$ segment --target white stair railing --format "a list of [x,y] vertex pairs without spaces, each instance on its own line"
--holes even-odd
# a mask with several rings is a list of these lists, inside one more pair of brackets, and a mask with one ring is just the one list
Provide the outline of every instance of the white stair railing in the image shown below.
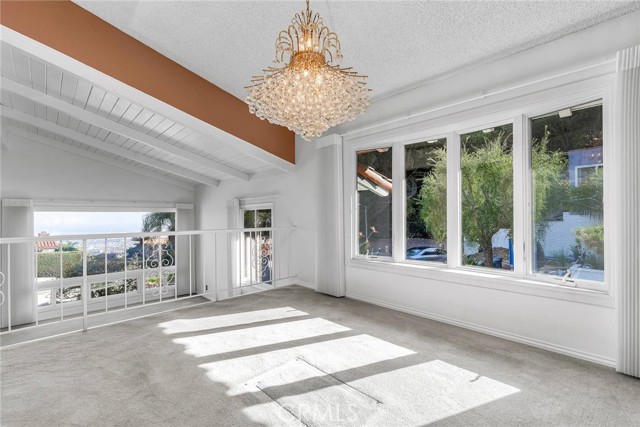
[[[124,310],[186,298],[201,297],[216,300],[289,284],[293,279],[291,259],[295,227],[268,227],[270,228],[206,230],[171,232],[100,234],[13,238],[0,238],[0,333],[82,317],[84,330],[89,329],[90,316],[115,310]],[[40,242],[54,242],[48,245],[38,244]]]

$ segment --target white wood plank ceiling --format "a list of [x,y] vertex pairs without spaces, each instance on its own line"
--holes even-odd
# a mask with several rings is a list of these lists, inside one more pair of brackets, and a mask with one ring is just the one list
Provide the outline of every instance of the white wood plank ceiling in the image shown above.
[[224,145],[211,138],[120,96],[48,63],[3,41],[0,45],[1,76],[0,98],[3,127],[21,136],[65,150],[96,159],[110,165],[125,167],[138,172],[195,184],[217,185],[221,182],[232,180],[248,180],[273,171],[273,166],[265,161]]

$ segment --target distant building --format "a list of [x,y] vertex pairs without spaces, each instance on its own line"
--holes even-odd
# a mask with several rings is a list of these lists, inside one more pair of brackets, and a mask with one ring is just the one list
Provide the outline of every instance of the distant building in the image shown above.
[[603,152],[602,147],[596,147],[577,150],[572,150],[568,152],[569,160],[569,180],[572,186],[576,187],[583,183],[588,177],[599,169],[603,167]]
[[[45,253],[48,252],[55,252],[59,247],[59,242],[53,241],[39,241],[34,244],[37,249],[37,252]],[[38,237],[48,237],[50,233],[43,231],[38,233]]]

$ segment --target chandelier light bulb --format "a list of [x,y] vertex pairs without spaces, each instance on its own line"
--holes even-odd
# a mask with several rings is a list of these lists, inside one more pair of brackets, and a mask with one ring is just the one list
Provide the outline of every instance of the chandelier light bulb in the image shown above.
[[275,124],[284,126],[300,135],[306,140],[319,136],[329,128],[354,118],[365,111],[370,103],[369,90],[366,86],[366,76],[361,75],[349,68],[342,68],[336,61],[342,58],[338,37],[324,25],[322,17],[318,14],[313,14],[307,1],[307,9],[295,15],[290,26],[281,32],[276,40],[276,56],[273,63],[287,63],[282,67],[268,67],[262,75],[253,77],[251,86],[247,87],[249,111],[261,119],[266,119]]

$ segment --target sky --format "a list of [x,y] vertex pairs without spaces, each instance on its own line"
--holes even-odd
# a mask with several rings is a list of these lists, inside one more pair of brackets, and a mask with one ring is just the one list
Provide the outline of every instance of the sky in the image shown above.
[[142,225],[142,217],[149,212],[34,212],[34,236],[40,232],[45,231],[52,235],[83,234],[114,233],[127,232],[136,232],[141,231]]

